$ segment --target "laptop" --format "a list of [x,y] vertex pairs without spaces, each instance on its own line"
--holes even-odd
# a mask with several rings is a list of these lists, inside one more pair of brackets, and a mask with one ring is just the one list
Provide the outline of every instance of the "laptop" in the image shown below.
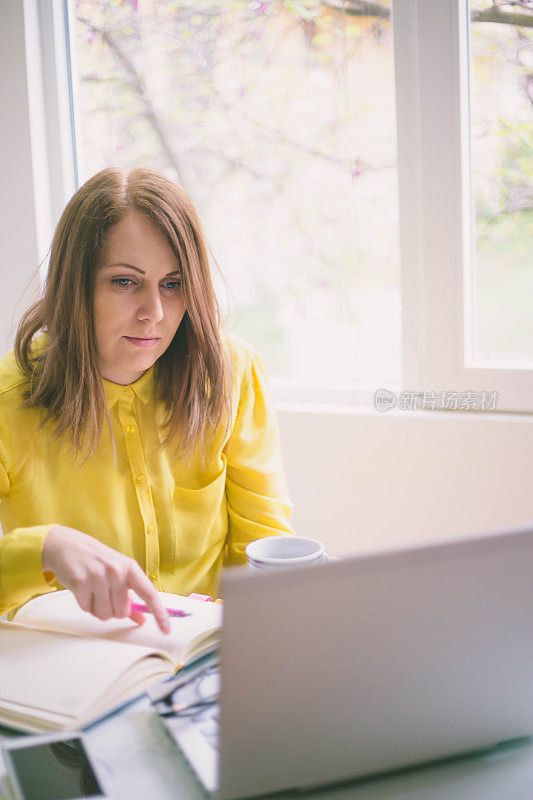
[[398,551],[346,558],[339,561],[283,571],[254,573],[242,568],[231,568],[223,574],[224,619],[220,652],[221,676],[215,666],[204,672],[203,697],[213,697],[220,687],[219,704],[200,703],[192,716],[166,719],[170,731],[206,791],[220,800],[249,797],[288,789],[314,787],[488,748],[502,741],[533,734],[533,528],[487,534]]

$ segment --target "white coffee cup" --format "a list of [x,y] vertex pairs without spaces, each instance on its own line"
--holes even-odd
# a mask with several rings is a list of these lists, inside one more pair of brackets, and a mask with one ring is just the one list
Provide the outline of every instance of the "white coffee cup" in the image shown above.
[[245,547],[249,570],[271,570],[305,566],[327,560],[323,544],[317,540],[304,537],[289,535],[278,535],[280,536],[267,537],[255,540]]

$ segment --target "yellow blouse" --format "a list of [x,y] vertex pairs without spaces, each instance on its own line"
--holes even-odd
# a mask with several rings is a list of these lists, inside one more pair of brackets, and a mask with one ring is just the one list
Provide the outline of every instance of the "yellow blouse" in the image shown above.
[[122,386],[103,380],[113,428],[115,447],[106,424],[96,455],[84,463],[75,458],[71,448],[52,435],[50,422],[40,428],[45,413],[43,408],[20,409],[25,383],[11,352],[0,361],[0,522],[5,536],[0,537],[0,614],[60,584],[47,582],[41,569],[41,550],[45,536],[53,525],[62,524],[91,535],[105,544],[137,560],[157,589],[186,595],[193,591],[217,596],[219,571],[223,564],[245,563],[245,544],[260,537],[290,532],[291,505],[284,479],[276,418],[269,396],[262,362],[245,343],[231,338],[227,345],[233,366],[232,418],[228,434],[218,430],[206,468],[202,468],[199,456],[187,465],[163,446],[163,408],[154,398],[153,367],[132,385]]

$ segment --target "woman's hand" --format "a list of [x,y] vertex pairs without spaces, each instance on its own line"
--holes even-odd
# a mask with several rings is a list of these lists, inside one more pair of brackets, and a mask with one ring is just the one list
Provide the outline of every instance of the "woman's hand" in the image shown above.
[[46,536],[42,551],[42,567],[44,572],[52,572],[60,583],[72,592],[81,608],[102,620],[128,617],[141,624],[144,619],[141,613],[130,611],[129,589],[134,590],[144,601],[163,633],[170,633],[168,615],[161,602],[155,589],[136,561],[103,544],[94,538],[74,529],[62,526],[54,526]]

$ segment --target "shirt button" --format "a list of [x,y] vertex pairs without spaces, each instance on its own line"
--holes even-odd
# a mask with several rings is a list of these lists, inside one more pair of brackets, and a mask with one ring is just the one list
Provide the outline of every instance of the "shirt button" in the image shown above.
[[145,481],[145,477],[143,474],[139,474],[136,478],[137,482],[140,484],[141,484]]
[[128,397],[131,396],[132,392],[133,391],[129,388],[125,388],[127,389],[123,389],[122,393],[123,395]]
[[154,533],[155,529],[155,528],[153,525],[149,524],[148,526],[147,524],[146,531],[149,535],[150,534]]
[[153,583],[157,578],[157,577],[156,573],[152,572],[149,576],[149,578]]
[[128,425],[126,428],[127,433],[130,434],[134,434],[136,430],[135,426],[131,425]]

